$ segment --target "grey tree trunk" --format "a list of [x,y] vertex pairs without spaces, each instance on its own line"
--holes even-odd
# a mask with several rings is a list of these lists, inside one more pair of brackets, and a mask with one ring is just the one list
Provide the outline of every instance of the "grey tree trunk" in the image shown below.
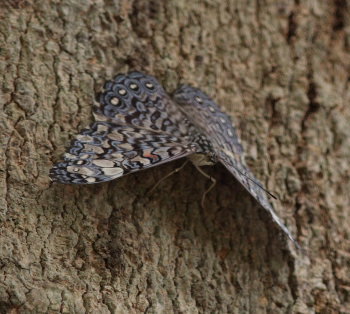
[[[1,130],[0,189],[0,313],[350,313],[350,200],[350,104],[350,4],[348,0],[320,1],[277,0],[253,1],[236,0],[178,1],[68,0],[60,1],[11,0],[0,3]],[[201,196],[210,183],[190,165],[163,182],[152,195],[148,193],[157,181],[180,165],[181,160],[103,184],[90,186],[49,185],[48,171],[63,152],[71,137],[92,121],[91,111],[95,92],[115,73],[139,70],[155,75],[169,92],[182,82],[190,83],[206,91],[233,117],[239,129],[251,168],[268,188],[281,198],[273,205],[307,252],[301,255],[279,232],[268,216],[221,166],[205,169],[219,182],[207,197],[205,210],[200,207]]]

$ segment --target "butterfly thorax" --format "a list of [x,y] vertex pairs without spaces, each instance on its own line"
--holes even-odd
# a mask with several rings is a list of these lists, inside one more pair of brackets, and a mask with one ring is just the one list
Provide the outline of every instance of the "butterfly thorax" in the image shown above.
[[216,164],[217,160],[215,155],[211,156],[207,154],[193,154],[187,157],[194,165],[199,166],[211,166],[215,164]]

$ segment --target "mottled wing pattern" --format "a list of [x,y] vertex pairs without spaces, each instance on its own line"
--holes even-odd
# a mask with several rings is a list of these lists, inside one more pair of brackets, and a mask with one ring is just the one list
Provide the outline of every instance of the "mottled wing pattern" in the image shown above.
[[238,138],[237,133],[229,116],[220,110],[218,106],[207,94],[196,88],[187,85],[183,85],[173,93],[173,98],[177,103],[181,105],[181,108],[184,114],[188,116],[197,129],[211,141],[213,146],[217,149],[221,149],[229,151],[235,154],[237,159],[243,158],[243,149]]
[[117,124],[130,125],[157,131],[161,131],[173,135],[188,138],[190,133],[195,131],[186,117],[178,108],[164,90],[162,86],[154,77],[138,72],[132,72],[126,75],[119,74],[113,80],[105,82],[103,92],[99,93],[96,98],[98,104],[94,108],[95,121],[111,121]]
[[207,95],[199,89],[184,85],[174,92],[173,96],[176,102],[180,104],[183,111],[189,117],[194,117],[191,121],[200,132],[206,136],[210,141],[212,146],[209,150],[213,150],[217,160],[223,164],[245,188],[259,203],[263,207],[270,213],[273,219],[295,244],[298,246],[290,232],[277,215],[271,205],[261,184],[247,167],[244,160],[243,149],[240,143],[235,129],[230,119],[225,113],[221,111],[217,104]]
[[150,130],[130,126],[118,125],[108,122],[96,122],[88,129],[84,130],[72,141],[72,145],[64,156],[64,161],[56,164],[51,170],[50,176],[55,181],[71,184],[90,184],[109,181],[127,174],[133,172],[145,169],[189,155],[196,151],[196,145],[185,142],[180,138]]
[[108,181],[135,171],[144,169],[183,157],[200,150],[199,146],[191,139],[197,134],[195,129],[167,95],[156,79],[138,72],[132,72],[127,75],[119,75],[105,84],[104,91],[97,96],[98,105],[93,109],[96,122],[77,136],[64,156],[64,161],[56,164],[51,170],[50,175],[53,181],[58,181],[64,183],[89,184]]

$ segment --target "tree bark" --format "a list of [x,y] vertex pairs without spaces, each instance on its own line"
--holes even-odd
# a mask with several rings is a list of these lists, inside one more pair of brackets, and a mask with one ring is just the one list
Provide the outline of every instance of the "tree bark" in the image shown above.
[[[350,78],[350,4],[348,0],[320,1],[255,0],[179,1],[143,0],[55,1],[11,0],[0,3],[1,128],[0,191],[0,313],[350,313],[350,227],[350,169]],[[183,163],[178,161],[144,171],[107,183],[89,186],[50,184],[48,171],[60,157],[72,136],[92,121],[91,111],[95,92],[99,90],[106,79],[129,70],[140,70],[156,76],[169,92],[184,81],[205,90],[233,117],[241,135],[249,165],[269,190],[280,197],[273,205],[307,253],[298,252],[280,233],[269,217],[220,165],[205,170],[219,182],[208,195],[204,209],[200,207],[201,196],[210,183],[190,165],[163,182],[153,194],[147,193],[158,181]]]

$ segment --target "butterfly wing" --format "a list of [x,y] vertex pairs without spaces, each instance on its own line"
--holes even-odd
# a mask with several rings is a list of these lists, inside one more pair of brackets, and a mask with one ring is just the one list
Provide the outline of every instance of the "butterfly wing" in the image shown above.
[[113,80],[105,82],[103,92],[99,93],[96,98],[98,104],[94,109],[95,121],[109,121],[121,125],[129,125],[149,129],[155,131],[161,131],[175,136],[188,138],[193,128],[186,117],[178,108],[164,90],[162,86],[154,77],[138,72],[132,72],[126,75],[117,75]]
[[242,145],[241,145],[235,129],[228,115],[221,111],[217,104],[206,94],[200,90],[187,85],[183,85],[173,95],[176,102],[180,104],[183,111],[189,117],[194,117],[191,121],[200,132],[206,136],[211,142],[213,150],[217,158],[259,203],[265,209],[271,214],[272,218],[294,243],[298,246],[298,244],[294,239],[290,232],[275,212],[268,199],[265,190],[262,185],[254,176],[245,164]]
[[51,169],[50,176],[54,181],[71,184],[90,184],[109,181],[127,174],[152,167],[167,162],[184,157],[196,151],[196,145],[188,143],[178,137],[142,128],[123,125],[119,125],[109,122],[95,122],[91,127],[81,132],[72,143],[64,156],[64,161],[58,163]]
[[64,161],[56,164],[52,169],[50,173],[52,180],[64,183],[87,184],[102,182],[111,180],[129,173],[148,168],[186,156],[198,150],[198,146],[191,141],[191,132],[194,132],[194,128],[169,97],[154,77],[137,72],[132,72],[126,75],[118,75],[112,80],[105,83],[103,92],[98,94],[96,99],[98,103],[94,108],[94,115],[96,122],[89,128],[81,132],[72,143],[64,157]]
[[224,149],[232,152],[237,156],[243,156],[243,149],[238,137],[237,133],[229,116],[223,112],[213,100],[206,94],[199,89],[187,85],[183,85],[173,93],[173,98],[179,106],[180,110],[190,119],[192,124],[204,135],[208,138],[217,149]]
[[299,245],[294,238],[288,229],[283,223],[274,210],[267,197],[265,190],[260,182],[255,177],[249,169],[242,163],[241,159],[231,152],[227,151],[220,151],[218,155],[218,159],[230,172],[259,203],[262,207],[268,211],[272,217],[272,218],[283,231],[293,242],[298,248]]

